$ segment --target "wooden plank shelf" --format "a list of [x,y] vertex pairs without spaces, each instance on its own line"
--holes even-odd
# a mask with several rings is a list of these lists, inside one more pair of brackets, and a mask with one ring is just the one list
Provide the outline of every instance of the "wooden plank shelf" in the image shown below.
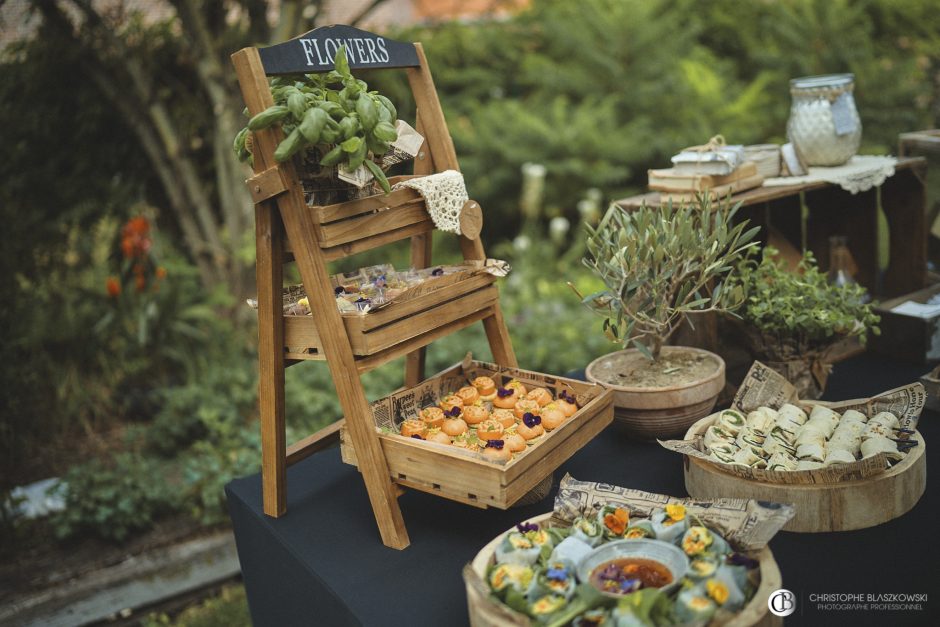
[[[398,472],[413,456],[410,443],[386,445],[380,438],[359,375],[393,359],[405,356],[405,384],[413,387],[424,379],[425,347],[433,341],[481,321],[495,361],[505,370],[518,366],[499,303],[495,277],[480,273],[362,315],[341,315],[336,305],[327,263],[408,238],[414,268],[430,268],[433,223],[420,193],[408,188],[341,203],[321,206],[307,204],[294,161],[276,162],[273,152],[285,136],[278,125],[252,133],[254,175],[246,181],[255,204],[259,335],[259,395],[264,513],[276,517],[286,513],[287,466],[336,443],[339,433],[355,455],[383,544],[401,550],[410,542],[397,499],[404,485],[427,490],[471,505],[504,505],[517,500],[608,423],[612,414],[600,402],[582,409],[584,419],[556,432],[542,453],[502,468],[481,460],[468,462],[484,485],[438,489],[413,470]],[[425,139],[414,162],[413,174],[390,178],[390,183],[460,168],[421,45],[380,38],[391,60],[369,64],[372,70],[400,68],[406,72],[417,112],[414,127]],[[377,42],[378,35],[342,25],[319,28],[267,49],[244,48],[231,56],[249,114],[254,116],[274,104],[268,81],[270,75],[332,71],[332,60],[311,68],[303,47],[313,40],[348,41],[355,38]],[[326,361],[346,419],[287,446],[285,424],[285,368],[306,361]],[[310,316],[284,316],[282,300],[283,264],[296,263],[312,310]],[[467,217],[464,234],[456,237],[465,261],[487,259],[478,235],[482,220],[478,204],[467,203],[462,217]],[[421,458],[426,467],[447,463],[453,456],[429,449],[433,457]],[[572,390],[589,384],[572,381]]]

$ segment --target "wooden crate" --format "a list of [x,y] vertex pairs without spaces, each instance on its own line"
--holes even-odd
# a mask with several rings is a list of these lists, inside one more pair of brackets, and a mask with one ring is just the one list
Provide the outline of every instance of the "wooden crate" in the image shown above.
[[869,335],[869,350],[900,360],[923,365],[940,362],[940,316],[928,319],[894,313],[891,309],[909,300],[925,304],[931,297],[940,294],[940,283],[929,287],[885,301],[874,307],[874,311],[880,316],[880,335]]
[[[376,311],[365,314],[351,313],[341,315],[355,356],[375,355],[404,341],[417,341],[443,326],[455,331],[474,322],[476,318],[467,320],[467,313],[491,308],[498,300],[498,293],[494,283],[497,277],[486,273],[480,273],[401,303],[392,303]],[[284,315],[284,342],[287,359],[324,359],[321,344],[313,316]]]
[[[451,367],[413,388],[409,388],[373,403],[371,407],[392,481],[400,485],[434,494],[476,507],[506,509],[515,503],[609,424],[613,418],[613,394],[595,384],[513,368],[504,368],[483,362],[473,361]],[[499,386],[515,378],[528,386],[540,386],[549,389],[556,398],[560,391],[567,390],[585,401],[576,414],[555,430],[548,432],[542,441],[503,464],[486,459],[480,454],[447,445],[422,441],[387,432],[389,426],[415,415],[419,409],[436,402],[441,396],[456,391],[476,376],[492,376]],[[347,464],[358,465],[355,449],[345,429],[340,430],[342,457]]]

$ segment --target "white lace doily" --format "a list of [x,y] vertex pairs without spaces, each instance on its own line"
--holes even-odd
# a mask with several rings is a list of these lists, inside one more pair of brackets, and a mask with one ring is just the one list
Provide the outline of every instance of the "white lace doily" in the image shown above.
[[420,193],[426,202],[428,211],[436,228],[443,231],[460,235],[460,214],[463,207],[469,198],[462,174],[454,170],[448,170],[440,173],[403,181],[395,185],[394,190],[406,187],[414,189]]
[[875,186],[880,186],[889,177],[894,176],[897,159],[889,156],[854,156],[844,165],[832,167],[808,167],[808,174],[801,176],[770,178],[764,180],[763,186],[784,186],[817,182],[826,182],[837,185],[843,189],[853,194],[869,190]]

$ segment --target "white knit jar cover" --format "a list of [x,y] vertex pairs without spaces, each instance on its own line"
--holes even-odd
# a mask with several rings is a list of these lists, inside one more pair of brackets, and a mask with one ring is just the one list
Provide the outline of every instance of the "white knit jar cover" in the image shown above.
[[439,173],[403,181],[396,184],[393,189],[412,188],[419,192],[426,202],[428,212],[436,228],[441,231],[460,234],[460,214],[464,205],[469,199],[462,174],[454,169]]

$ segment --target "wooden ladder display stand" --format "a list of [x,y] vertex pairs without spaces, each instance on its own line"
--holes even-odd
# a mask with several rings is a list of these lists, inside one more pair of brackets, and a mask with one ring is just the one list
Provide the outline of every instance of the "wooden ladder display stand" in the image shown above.
[[[286,467],[338,441],[343,419],[288,447],[285,441],[285,368],[306,359],[326,360],[345,416],[345,420],[384,545],[401,550],[410,543],[397,498],[402,489],[393,483],[359,375],[401,355],[406,355],[405,386],[414,386],[424,379],[425,347],[433,340],[482,320],[495,362],[515,368],[517,363],[499,305],[496,287],[491,282],[466,298],[457,298],[448,305],[389,325],[384,342],[354,350],[351,334],[337,308],[327,262],[410,237],[412,265],[418,269],[430,266],[433,225],[427,211],[414,211],[414,203],[425,204],[413,190],[405,190],[325,207],[308,206],[293,162],[276,163],[273,151],[284,136],[279,126],[253,133],[254,176],[246,181],[255,204],[259,338],[259,396],[262,444],[263,510],[274,518],[286,513]],[[274,105],[267,77],[273,75],[327,72],[333,69],[332,55],[345,43],[351,69],[405,69],[417,109],[415,128],[426,138],[414,166],[415,176],[460,169],[421,43],[401,43],[347,26],[321,27],[284,43],[266,48],[245,48],[232,55],[243,98],[252,116]],[[283,263],[296,261],[310,304],[313,328],[305,333],[305,353],[286,353],[286,346],[296,346],[285,335],[285,318],[282,313]],[[462,256],[469,261],[486,259],[481,240],[460,235]]]

